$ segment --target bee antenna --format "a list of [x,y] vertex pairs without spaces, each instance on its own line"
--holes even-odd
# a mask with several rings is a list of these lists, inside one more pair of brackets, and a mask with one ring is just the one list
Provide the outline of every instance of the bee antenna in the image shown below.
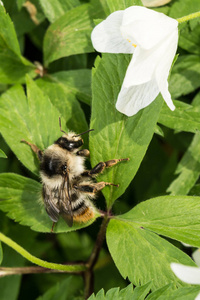
[[67,134],[63,129],[62,131],[61,122],[61,117],[59,117],[59,123],[60,131],[66,134]]
[[73,136],[73,137],[77,137],[82,135],[91,131],[94,131],[94,129],[90,129],[86,131],[79,134]]

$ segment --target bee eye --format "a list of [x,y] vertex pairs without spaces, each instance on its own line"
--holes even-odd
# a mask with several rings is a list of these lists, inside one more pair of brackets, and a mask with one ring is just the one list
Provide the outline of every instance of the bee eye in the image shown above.
[[67,165],[62,165],[62,167],[61,167],[63,172],[66,172],[67,168]]

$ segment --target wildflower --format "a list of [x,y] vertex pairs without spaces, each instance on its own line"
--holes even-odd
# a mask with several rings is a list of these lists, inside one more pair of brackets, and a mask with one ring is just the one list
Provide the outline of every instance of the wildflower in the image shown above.
[[116,107],[119,111],[129,116],[136,114],[141,109],[149,105],[157,96],[160,91],[165,101],[171,110],[175,110],[168,88],[168,83],[167,81],[170,69],[176,52],[178,41],[178,21],[165,15],[143,7],[137,6],[133,6],[121,11],[117,11],[108,16],[106,20],[103,21],[94,28],[91,37],[94,48],[99,52],[114,53],[129,53],[133,54],[132,59],[129,65],[117,100]]

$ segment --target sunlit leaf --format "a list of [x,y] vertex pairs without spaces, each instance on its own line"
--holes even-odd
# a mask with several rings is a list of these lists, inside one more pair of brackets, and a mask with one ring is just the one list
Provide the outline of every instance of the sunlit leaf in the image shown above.
[[162,105],[162,101],[159,97],[150,105],[132,117],[128,117],[117,111],[115,105],[117,98],[130,58],[129,56],[121,55],[104,55],[102,59],[97,60],[95,69],[93,70],[92,89],[92,114],[90,127],[95,130],[90,135],[90,141],[91,161],[93,166],[100,161],[106,161],[111,159],[126,158],[131,160],[127,162],[122,162],[115,166],[104,171],[104,175],[98,176],[98,180],[119,184],[119,188],[113,187],[106,187],[103,191],[109,208],[114,202],[125,190],[135,175],[145,154],[154,132],[159,114]]

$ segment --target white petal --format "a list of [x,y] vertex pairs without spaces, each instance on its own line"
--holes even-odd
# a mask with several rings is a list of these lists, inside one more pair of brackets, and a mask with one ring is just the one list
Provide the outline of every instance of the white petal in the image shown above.
[[157,47],[150,50],[146,50],[142,49],[138,46],[136,49],[131,61],[127,69],[126,75],[125,76],[124,83],[125,87],[128,87],[133,85],[137,85],[150,81],[154,76],[155,78],[155,71],[159,62],[163,57],[163,53],[164,52],[160,51],[160,47]]
[[169,73],[174,57],[176,53],[178,41],[178,30],[175,30],[174,32],[167,37],[165,41],[162,45],[160,50],[163,52],[163,56],[159,62],[159,63],[156,70],[156,78],[159,89],[165,101],[171,110],[174,110],[175,108],[172,101],[171,96],[168,90],[168,83],[167,78],[168,80]]
[[117,110],[124,114],[128,116],[131,116],[137,113],[138,111],[147,106],[156,98],[159,93],[159,89],[158,88],[155,80],[151,80],[150,82],[139,85],[132,86],[128,88],[126,88],[123,84],[120,92],[121,93],[119,93],[116,105]]
[[200,284],[200,268],[195,267],[187,266],[181,264],[175,263],[171,263],[170,265],[172,270],[178,278],[184,282],[188,283],[189,284]]
[[198,267],[200,267],[200,249],[197,249],[197,250],[193,252],[192,256],[194,260]]
[[132,43],[136,44],[145,49],[150,49],[162,41],[172,32],[178,27],[178,21],[163,14],[144,7],[137,6],[133,6],[124,10],[123,18],[122,22],[121,31],[125,39],[130,39]]
[[196,296],[198,297],[195,297],[195,300],[200,300],[200,293]]
[[128,41],[123,38],[121,34],[120,27],[122,23],[122,19],[124,12],[125,11],[116,11],[107,17],[107,19],[103,21],[94,28],[91,35],[91,38],[93,46],[97,51],[105,53],[133,53],[135,49]]

